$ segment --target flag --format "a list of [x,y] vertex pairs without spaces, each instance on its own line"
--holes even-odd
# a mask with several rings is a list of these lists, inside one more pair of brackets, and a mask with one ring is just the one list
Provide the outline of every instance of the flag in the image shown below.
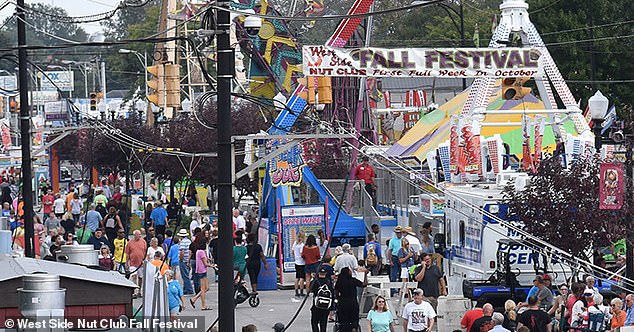
[[617,120],[618,116],[617,117],[615,106],[613,105],[608,111],[604,121],[602,125],[603,125],[602,131],[601,132],[602,134],[613,125],[616,120]]

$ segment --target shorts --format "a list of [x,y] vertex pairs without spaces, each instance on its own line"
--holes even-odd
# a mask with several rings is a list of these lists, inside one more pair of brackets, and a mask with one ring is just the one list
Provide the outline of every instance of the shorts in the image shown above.
[[178,307],[176,307],[169,310],[170,311],[170,315],[176,316],[180,312],[180,308]]
[[142,264],[140,267],[133,266],[129,266],[129,269],[130,275],[136,275],[137,277],[142,279],[144,275],[144,268]]
[[179,274],[180,270],[179,265],[172,265],[168,268],[172,271],[174,277],[175,277]]
[[405,267],[402,267],[401,269],[400,278],[403,279],[409,279],[409,268]]
[[200,279],[204,278],[207,278],[207,272],[203,272],[205,273],[197,273],[193,274],[198,278]]
[[306,274],[311,273],[316,273],[318,268],[320,264],[320,262],[314,262],[316,263],[309,264],[305,266],[305,270]]
[[299,265],[295,264],[295,271],[296,269],[295,275],[297,279],[305,279],[306,272],[305,271],[305,265]]

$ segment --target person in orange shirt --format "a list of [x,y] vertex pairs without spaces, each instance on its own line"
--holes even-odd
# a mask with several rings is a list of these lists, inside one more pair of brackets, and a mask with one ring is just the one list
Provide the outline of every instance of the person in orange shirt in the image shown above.
[[611,331],[614,331],[621,327],[625,327],[626,313],[623,309],[622,311],[623,305],[623,301],[619,298],[614,298],[611,302],[611,307],[613,315],[611,321]]
[[74,191],[70,190],[72,191],[67,192],[69,193],[65,196],[66,210],[67,211],[71,211],[71,203],[74,198]]
[[161,269],[160,270],[161,275],[164,275],[166,271],[167,271],[169,267],[167,262],[163,262],[162,257],[163,259],[163,253],[159,251],[156,251],[154,255],[154,260],[150,262],[153,265],[157,268]]

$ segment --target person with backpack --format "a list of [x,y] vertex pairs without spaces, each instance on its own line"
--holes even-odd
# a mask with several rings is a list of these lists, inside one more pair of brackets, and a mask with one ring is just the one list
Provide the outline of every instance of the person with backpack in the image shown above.
[[109,241],[113,241],[117,236],[118,230],[124,230],[124,228],[121,220],[117,213],[116,207],[110,207],[108,214],[101,220],[101,227],[105,229],[106,236]]
[[375,235],[372,233],[368,235],[368,241],[364,247],[364,258],[366,267],[371,271],[371,275],[378,275],[382,265],[382,261],[381,248],[379,243],[375,239]]
[[312,332],[325,332],[327,328],[328,316],[334,302],[334,292],[331,279],[327,277],[329,271],[322,265],[317,272],[317,278],[314,279],[310,285],[310,292],[313,293],[313,304],[311,308],[311,320]]

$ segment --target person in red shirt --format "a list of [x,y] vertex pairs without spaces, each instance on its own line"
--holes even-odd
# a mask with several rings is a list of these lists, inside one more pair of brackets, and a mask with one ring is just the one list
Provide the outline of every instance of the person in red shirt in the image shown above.
[[53,210],[53,203],[55,199],[54,198],[51,190],[48,190],[46,194],[42,197],[43,213],[43,222],[46,222],[50,214]]
[[479,307],[475,308],[475,309],[467,311],[463,317],[461,321],[461,325],[462,329],[466,329],[466,331],[470,331],[471,328],[476,319],[483,317],[483,309]]
[[364,180],[366,192],[372,197],[373,206],[376,206],[376,186],[374,180],[376,175],[371,165],[369,165],[369,158],[366,156],[361,157],[362,163],[358,165],[355,171],[357,181],[358,180]]

